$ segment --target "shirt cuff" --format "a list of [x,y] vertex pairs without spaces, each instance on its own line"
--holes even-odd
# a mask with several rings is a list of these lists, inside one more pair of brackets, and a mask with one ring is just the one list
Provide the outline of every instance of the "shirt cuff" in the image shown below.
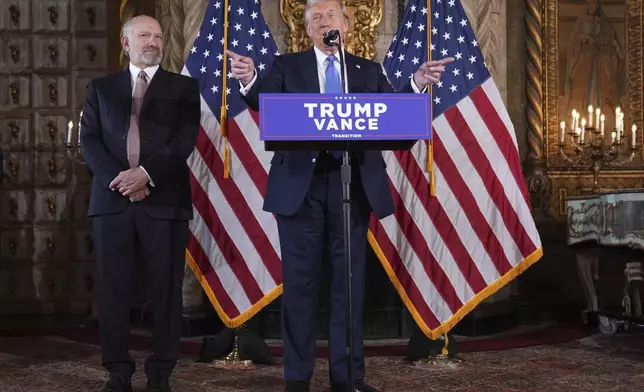
[[146,174],[149,180],[149,184],[153,187],[155,186],[151,178],[148,173],[144,168],[145,167],[140,166],[140,167]]
[[243,85],[240,80],[240,83],[239,81],[240,88],[239,93],[243,96],[245,96],[252,87],[254,84],[257,78],[257,74],[256,69],[254,75],[254,76],[247,86],[243,86]]
[[[411,80],[410,78],[411,86],[412,88],[415,93],[421,93],[415,83],[412,76]],[[427,90],[427,85],[422,91],[422,93],[426,92]]]

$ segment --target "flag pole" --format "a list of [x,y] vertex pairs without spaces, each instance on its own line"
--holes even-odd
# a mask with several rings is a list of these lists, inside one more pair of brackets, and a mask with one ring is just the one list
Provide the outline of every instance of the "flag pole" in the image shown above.
[[[432,138],[428,141],[427,168],[430,178],[430,196],[435,198],[436,192],[433,152],[433,141],[434,135],[432,131]],[[432,61],[431,44],[431,0],[426,0],[427,14],[427,55],[428,61]],[[442,349],[442,355],[446,357],[449,353],[448,349],[449,343],[447,332],[444,335],[444,345]],[[432,91],[432,87],[431,83],[428,87],[428,92],[430,96],[430,107],[432,107],[433,103],[431,99]],[[433,110],[430,112],[433,118]]]
[[[432,133],[432,138],[428,142],[427,167],[427,172],[429,173],[430,181],[430,196],[434,197],[436,193],[435,178],[433,156],[433,139],[434,135]],[[431,44],[431,0],[426,0],[427,14],[427,30],[427,57],[428,61],[432,61]],[[433,118],[433,112],[431,108],[433,104],[431,99],[432,93],[432,86],[430,83],[428,86],[428,93],[430,96],[430,112]]]
[[227,104],[227,73],[228,58],[226,52],[228,48],[228,27],[229,5],[228,7],[229,0],[224,0],[224,11],[223,9],[224,16],[223,47],[223,57],[222,90],[221,92],[222,96],[220,114],[220,134],[224,139],[224,155],[223,159],[224,169],[223,178],[228,179],[230,175],[229,160],[230,160],[229,153],[229,149],[227,137],[227,112],[226,108]]

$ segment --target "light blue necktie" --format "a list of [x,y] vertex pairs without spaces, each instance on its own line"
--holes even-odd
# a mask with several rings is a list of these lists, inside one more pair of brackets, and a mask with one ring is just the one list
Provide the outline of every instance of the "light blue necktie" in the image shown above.
[[[336,57],[332,55],[327,57],[328,63],[325,74],[325,93],[330,94],[341,94],[343,91],[342,86],[341,79],[334,65]],[[337,159],[341,161],[343,152],[341,151],[330,151],[329,153]]]
[[342,93],[341,79],[334,65],[336,57],[332,55],[327,57],[328,63],[326,70],[326,76],[325,93],[331,93],[338,94]]

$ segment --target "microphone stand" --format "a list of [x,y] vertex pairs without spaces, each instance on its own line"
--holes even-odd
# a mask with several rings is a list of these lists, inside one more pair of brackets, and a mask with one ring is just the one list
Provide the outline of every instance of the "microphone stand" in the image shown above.
[[[343,212],[344,244],[345,272],[347,323],[348,332],[347,336],[348,342],[348,365],[349,381],[347,384],[347,392],[354,392],[355,384],[354,367],[354,333],[352,283],[351,240],[351,195],[350,191],[351,183],[351,170],[350,147],[348,139],[345,144],[341,169],[341,178],[343,194]],[[346,94],[345,89],[346,84],[345,61],[342,38],[338,34],[338,50],[341,72],[342,94]]]

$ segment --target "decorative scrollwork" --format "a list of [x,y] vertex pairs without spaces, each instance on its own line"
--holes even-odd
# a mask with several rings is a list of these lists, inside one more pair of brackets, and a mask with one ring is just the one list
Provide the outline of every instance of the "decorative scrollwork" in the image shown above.
[[9,245],[9,250],[12,255],[15,255],[17,250],[17,242],[15,238],[12,237],[8,239]]
[[96,48],[93,45],[89,44],[91,45],[87,45],[86,48],[88,56],[88,60],[92,63],[95,61],[97,54]]
[[57,216],[56,215],[56,210],[57,208],[55,199],[52,197],[48,197],[46,201],[47,206],[49,214],[53,217]]
[[48,131],[49,135],[52,142],[53,143],[55,143],[58,131],[58,129],[56,123],[52,120],[51,120],[47,123]]
[[20,58],[20,52],[19,47],[15,44],[13,43],[9,45],[10,55],[11,58],[14,64],[16,64],[19,62]]
[[48,174],[50,179],[53,180],[55,179],[57,172],[57,166],[55,161],[52,157],[52,159],[49,159],[47,163],[48,169]]
[[8,163],[10,173],[9,180],[12,182],[17,182],[17,180],[19,169],[19,164],[12,160],[11,159]]
[[20,91],[20,87],[16,81],[12,81],[9,85],[10,89],[10,94],[13,104],[19,104]]
[[59,52],[57,46],[53,44],[51,44],[48,46],[49,58],[52,64],[58,64]]
[[8,123],[8,127],[12,137],[12,139],[17,140],[19,135],[20,127],[18,123],[14,120],[12,120]]
[[48,85],[49,95],[49,100],[51,104],[56,104],[58,100],[58,92],[57,85],[54,81]]
[[[376,55],[375,44],[378,34],[376,29],[383,16],[383,0],[346,0],[346,5],[350,20],[350,27],[345,39],[345,47],[347,51],[355,55],[369,59],[373,59]],[[304,26],[304,15],[306,0],[280,0],[280,10],[282,18],[290,28],[286,36],[287,52],[297,52],[309,49],[312,45]]]
[[59,14],[56,6],[53,5],[49,7],[48,6],[47,10],[49,14],[49,20],[52,25],[52,26],[56,26],[58,20]]
[[94,8],[92,7],[87,7],[85,10],[87,17],[88,22],[91,28],[95,27],[96,23],[96,12]]
[[46,248],[47,252],[51,255],[53,255],[55,251],[55,243],[52,237],[47,237],[45,241],[46,243]]
[[13,4],[9,7],[10,12],[10,16],[12,24],[16,27],[19,27],[20,17],[20,11],[17,5]]
[[543,27],[542,4],[542,0],[528,0],[526,4],[526,47],[527,51],[526,62],[526,90],[528,105],[526,111],[528,126],[527,134],[528,144],[528,155],[530,159],[535,160],[543,159],[543,148],[544,144],[543,131],[544,127],[543,116],[543,108],[544,104],[543,99],[543,44],[542,31]]

